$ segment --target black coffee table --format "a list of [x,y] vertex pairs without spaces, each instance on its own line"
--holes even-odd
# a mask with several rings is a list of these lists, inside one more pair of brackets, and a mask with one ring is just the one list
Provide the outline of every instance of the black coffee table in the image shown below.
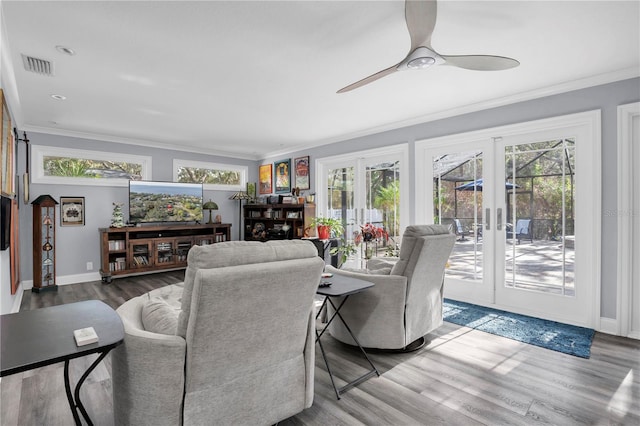
[[[340,313],[340,310],[348,299],[350,295],[358,293],[374,286],[374,283],[363,280],[340,275],[335,275],[329,278],[323,278],[320,282],[331,282],[331,286],[317,288],[316,294],[326,296],[316,316],[316,320],[328,302],[333,307],[335,311],[320,333],[316,330],[316,341],[319,345],[338,401],[341,395],[351,388],[365,381],[374,375],[380,376],[378,371]],[[340,319],[371,367],[371,370],[358,378],[348,383],[340,389],[336,387],[330,367],[330,366],[320,339],[331,323],[337,316]],[[330,297],[344,297],[338,307],[336,307]]]
[[[113,348],[123,342],[124,330],[120,317],[111,307],[98,300],[90,300],[4,315],[0,316],[1,338],[0,377],[18,373],[64,361],[64,375],[66,395],[76,424],[81,425],[78,409],[89,425],[93,425],[79,397],[80,387],[91,372]],[[94,353],[100,354],[79,380],[72,395],[69,377],[69,360]],[[99,342],[77,347],[74,337],[73,330],[92,326],[98,336]]]

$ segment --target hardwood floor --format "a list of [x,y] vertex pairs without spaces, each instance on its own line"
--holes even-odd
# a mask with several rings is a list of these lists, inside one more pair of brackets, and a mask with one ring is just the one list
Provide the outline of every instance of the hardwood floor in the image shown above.
[[[399,354],[371,351],[369,355],[381,374],[354,388],[336,400],[321,354],[317,347],[314,405],[280,425],[508,425],[552,424],[557,425],[640,425],[640,341],[596,333],[590,359],[582,359],[518,342],[445,322],[437,331],[428,335],[428,345],[415,353]],[[69,425],[73,423],[64,392],[62,363],[3,378],[1,384],[1,425]],[[113,280],[109,286],[96,282],[61,286],[57,293],[25,293],[20,309],[25,310],[89,299],[99,299],[115,308],[126,300],[156,288],[183,280],[183,271]],[[108,356],[85,382],[81,397],[96,425],[113,425],[109,360]],[[329,338],[323,339],[338,386],[364,373],[368,367],[358,350]],[[72,383],[94,358],[88,357],[72,361]]]

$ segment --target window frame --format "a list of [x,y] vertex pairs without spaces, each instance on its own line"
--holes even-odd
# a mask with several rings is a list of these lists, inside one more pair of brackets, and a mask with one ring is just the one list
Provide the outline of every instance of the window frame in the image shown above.
[[248,167],[234,164],[227,164],[189,160],[179,159],[173,159],[173,181],[178,183],[178,169],[181,167],[188,167],[212,170],[219,170],[237,172],[240,174],[240,184],[236,185],[229,185],[202,183],[204,190],[240,191],[246,191],[246,187],[248,180]]
[[152,180],[152,157],[121,153],[115,153],[100,151],[57,147],[38,145],[31,145],[31,182],[39,184],[70,185],[101,186],[122,187],[127,187],[130,179],[120,178],[93,178],[50,176],[45,176],[44,163],[44,158],[48,156],[94,160],[132,163],[141,165],[141,180]]

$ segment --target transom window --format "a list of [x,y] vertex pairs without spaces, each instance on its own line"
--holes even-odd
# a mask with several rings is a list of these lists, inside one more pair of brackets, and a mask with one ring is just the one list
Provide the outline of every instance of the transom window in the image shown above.
[[32,183],[106,186],[127,186],[130,180],[151,180],[151,157],[127,154],[42,146],[34,145],[31,150],[32,158]]
[[173,178],[175,182],[194,183],[202,183],[205,190],[246,190],[248,168],[244,166],[183,160],[175,159],[173,162]]

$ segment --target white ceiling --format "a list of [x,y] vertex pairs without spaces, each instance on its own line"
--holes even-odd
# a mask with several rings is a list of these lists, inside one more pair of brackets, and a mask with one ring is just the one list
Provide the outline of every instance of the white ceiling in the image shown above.
[[[507,71],[481,72],[441,66],[419,71],[399,72],[351,92],[336,95],[337,89],[399,62],[410,50],[403,1],[240,1],[44,2],[3,0],[3,80],[19,129],[258,159],[268,156],[533,97],[640,75],[640,1],[440,1],[432,45],[441,54],[490,54],[517,58],[522,65]],[[24,71],[21,53],[54,62],[55,76],[49,77]],[[71,57],[56,50],[58,44],[73,49],[77,54]],[[53,100],[50,94],[66,95],[66,101]]]

